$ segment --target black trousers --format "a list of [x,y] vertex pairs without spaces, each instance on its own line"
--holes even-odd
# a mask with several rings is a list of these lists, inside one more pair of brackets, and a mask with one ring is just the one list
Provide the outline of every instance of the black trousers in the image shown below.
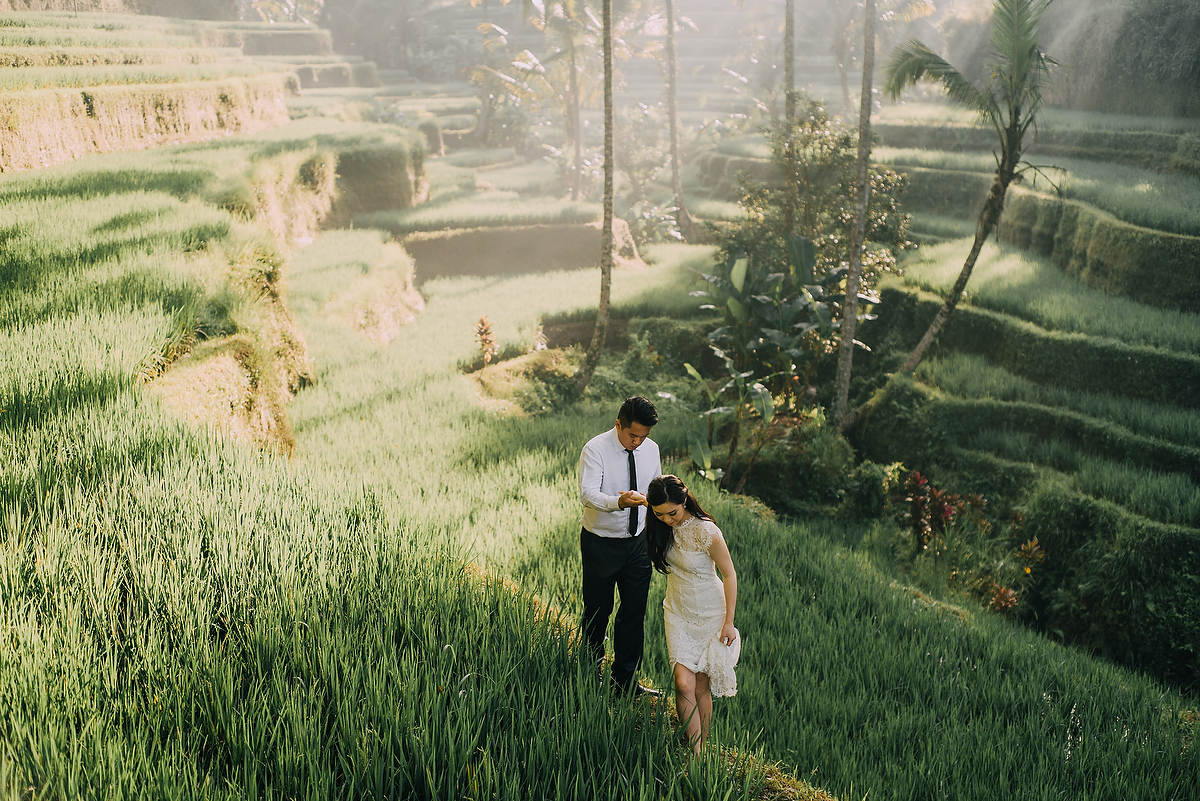
[[605,538],[581,529],[581,549],[583,572],[583,630],[585,643],[596,660],[604,657],[604,638],[613,606],[613,588],[617,588],[620,600],[614,623],[614,659],[611,678],[619,686],[628,686],[634,679],[634,674],[642,659],[644,642],[644,619],[652,573],[652,564],[646,552],[644,535],[631,538]]

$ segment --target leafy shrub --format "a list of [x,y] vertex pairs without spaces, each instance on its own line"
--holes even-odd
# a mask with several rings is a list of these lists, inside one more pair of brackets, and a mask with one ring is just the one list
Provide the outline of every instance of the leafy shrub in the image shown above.
[[838,511],[841,517],[852,520],[869,520],[881,518],[890,506],[892,492],[898,483],[903,466],[900,462],[883,465],[866,460],[852,470],[847,478],[842,504]]
[[1064,641],[1077,644],[1155,676],[1200,688],[1200,532],[1157,523],[1133,515],[1108,502],[1097,500],[1054,484],[1040,486],[1023,506],[1026,535],[1037,538],[1050,556],[1045,578],[1029,599],[1039,627]]
[[[747,491],[780,513],[795,515],[809,515],[818,508],[825,513],[832,513],[843,500],[855,468],[853,447],[831,426],[827,425],[823,411],[817,408],[800,417],[798,423],[783,436],[765,446],[759,455],[756,468],[747,484]],[[735,465],[733,473],[740,473],[745,467]]]

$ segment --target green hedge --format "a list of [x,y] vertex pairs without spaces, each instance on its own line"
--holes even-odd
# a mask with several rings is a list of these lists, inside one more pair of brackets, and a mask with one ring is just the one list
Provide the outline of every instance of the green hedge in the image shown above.
[[1156,523],[1132,514],[1109,502],[1094,499],[1057,485],[1039,486],[1022,508],[1026,523],[1023,536],[1036,537],[1048,555],[1041,580],[1028,600],[1042,630],[1156,676],[1200,689],[1200,531]]
[[[1047,330],[1011,316],[960,304],[952,315],[934,347],[977,354],[1015,374],[1036,382],[1084,392],[1102,393],[1189,406],[1200,386],[1200,356],[1150,347],[1130,345],[1115,340]],[[908,348],[916,344],[943,303],[941,297],[893,282],[884,285],[878,319],[863,331],[869,345],[890,338],[898,348]]]
[[892,168],[908,177],[908,185],[903,197],[904,209],[939,216],[966,219],[977,218],[993,182],[992,175],[956,170],[946,170],[896,165]]
[[1147,305],[1200,312],[1200,238],[1161,232],[1128,224],[1085,204],[1047,197],[1019,189],[1009,191],[1004,214],[997,233],[998,239],[1052,259],[1068,274],[1109,293],[1123,295]]
[[420,203],[427,186],[424,169],[425,150],[420,136],[397,127],[387,140],[338,149],[337,185],[338,196],[334,203],[330,225],[337,226],[348,224],[354,215],[384,210],[409,208]]
[[1192,174],[1200,177],[1200,136],[1190,134],[1182,137],[1178,148],[1171,160],[1171,165],[1174,169]]
[[728,155],[712,150],[701,154],[693,162],[699,172],[702,185],[710,189],[712,198],[732,200],[737,199],[738,173],[746,172],[754,181],[771,185],[778,183],[783,179],[777,167],[772,160]]
[[298,77],[302,89],[338,87],[349,87],[354,85],[354,71],[349,63],[333,63],[331,64],[317,64],[299,65],[293,68]]
[[1012,402],[989,399],[966,399],[934,392],[929,400],[928,421],[931,426],[947,433],[951,440],[960,440],[981,429],[992,427],[1028,432],[1042,439],[1056,439],[1071,442],[1090,454],[1160,470],[1187,473],[1200,483],[1200,449],[1193,448],[1136,434],[1118,425],[1073,411],[1027,402]]
[[382,84],[380,80],[376,63],[373,61],[363,61],[351,64],[353,75],[353,85],[359,87],[365,87],[369,88],[380,87]]
[[208,139],[232,133],[252,133],[288,122],[285,98],[296,79],[289,74],[268,74],[260,76],[176,84],[99,86],[86,89],[42,89],[0,93],[0,172],[34,169],[96,153],[138,149]]
[[258,30],[224,27],[201,31],[201,42],[207,46],[220,46],[241,47],[246,56],[326,56],[334,53],[330,31],[321,29],[299,30],[271,30],[264,27]]
[[906,376],[895,376],[871,399],[871,411],[865,423],[854,432],[855,446],[864,458],[882,464],[900,461],[908,468],[932,475],[938,483],[953,486],[956,491],[977,493],[986,497],[995,506],[1006,508],[1027,493],[1048,471],[1030,463],[1013,462],[985,453],[963,449],[956,444],[975,430],[966,430],[951,419],[949,426],[943,409],[936,404],[943,394]]
[[[1185,136],[1170,132],[1041,128],[1027,140],[1025,154],[1129,163],[1140,165],[1167,163],[1179,149]],[[883,147],[912,148],[953,151],[994,151],[997,147],[996,134],[992,129],[970,125],[902,123],[882,123],[871,126]]]
[[[878,462],[903,461],[907,467],[930,474],[936,485],[958,492],[978,492],[989,500],[995,516],[1015,507],[1024,519],[1019,539],[1036,538],[1049,555],[1024,602],[1027,622],[1054,636],[1104,654],[1117,661],[1174,682],[1200,688],[1197,656],[1200,652],[1200,531],[1156,523],[1131,513],[1110,502],[1091,498],[1069,488],[1056,471],[958,447],[955,443],[975,429],[1015,419],[1051,433],[1055,428],[1048,413],[1028,408],[1033,404],[1001,404],[995,407],[947,398],[907,377],[896,377],[873,398],[871,414],[858,433],[860,450],[865,457]],[[1131,435],[1123,437],[1075,422],[1077,434],[1089,435],[1102,447],[1133,449],[1146,444]]]

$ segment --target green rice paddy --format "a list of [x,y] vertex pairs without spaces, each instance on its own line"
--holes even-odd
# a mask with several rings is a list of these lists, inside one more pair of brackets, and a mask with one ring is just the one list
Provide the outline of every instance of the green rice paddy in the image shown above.
[[268,71],[260,65],[247,63],[227,63],[223,64],[175,64],[162,66],[134,65],[40,67],[0,71],[0,91],[16,91],[49,88],[72,88],[111,85],[172,83],[213,80],[229,77],[240,77],[258,75]]
[[[1192,352],[1200,350],[1200,316],[1192,313],[1150,307],[1119,296],[1108,295],[1066,275],[1050,261],[1009,246],[989,242],[984,247],[967,288],[967,300],[974,305],[1013,315],[1048,329],[1114,339],[1132,344]],[[922,248],[904,262],[907,283],[935,292],[946,292],[956,279],[971,244],[969,240],[956,240]]]
[[[316,376],[288,405],[296,452],[284,457],[182,421],[139,376],[185,318],[227,312],[237,324],[256,300],[229,295],[229,250],[268,239],[240,210],[261,161],[281,154],[388,140],[384,128],[316,118],[257,135],[143,153],[94,157],[0,181],[0,541],[0,791],[4,797],[209,798],[760,798],[763,778],[756,768],[712,754],[688,763],[660,708],[604,697],[573,644],[580,601],[577,463],[583,441],[609,426],[621,398],[687,382],[682,374],[632,380],[609,354],[583,398],[530,415],[489,412],[462,366],[477,355],[474,326],[486,314],[503,350],[529,349],[542,323],[589,319],[598,285],[596,270],[438,278],[421,285],[427,308],[385,345],[365,338],[333,310],[374,276],[390,233],[598,219],[599,205],[531,195],[557,179],[548,161],[519,165],[512,150],[464,150],[428,162],[433,194],[425,206],[356,217],[354,230],[325,232],[285,261],[284,299],[304,336]],[[725,531],[741,581],[738,625],[745,637],[737,697],[716,702],[715,740],[845,799],[1192,798],[1198,794],[1195,699],[1110,663],[1052,643],[997,616],[930,598],[871,556],[904,535],[893,522],[778,521],[760,505],[719,492],[688,472],[684,415],[665,403],[655,438]],[[1057,328],[1169,348],[1194,348],[1193,321],[1058,284],[1045,263],[989,249],[970,298]],[[1160,520],[1194,521],[1200,493],[1188,478],[1115,464],[1011,432],[984,431],[976,444],[1068,470],[1079,488]],[[920,377],[962,396],[1019,398],[1077,408],[1161,438],[1200,442],[1189,411],[1043,388],[961,356],[925,364]],[[650,268],[613,274],[614,317],[695,316],[697,273],[712,264],[713,248],[672,244],[645,249]],[[116,15],[81,24],[65,13],[24,31],[20,15],[0,15],[0,47],[8,35],[89,47],[117,47],[112,38],[177,45],[174,22],[126,31]],[[671,684],[662,626],[663,577],[655,576],[648,608],[645,678],[661,688]],[[934,289],[946,282],[962,242],[927,249],[907,264],[911,280]],[[732,205],[689,197],[697,217],[733,219]],[[328,96],[358,102],[371,92],[351,88]],[[433,103],[449,115],[461,97]],[[751,139],[733,149],[762,152]]]
[[[40,324],[9,324],[0,352],[24,398],[19,413],[0,416],[5,537],[1,607],[21,648],[0,666],[6,775],[53,795],[85,794],[100,786],[128,796],[272,794],[575,797],[699,797],[668,732],[642,707],[605,703],[550,619],[529,615],[528,597],[473,579],[466,562],[481,562],[574,618],[579,610],[575,465],[581,442],[606,426],[629,385],[605,366],[583,402],[533,418],[486,413],[457,363],[473,357],[473,322],[487,313],[503,345],[529,344],[539,317],[585,314],[597,280],[592,271],[529,276],[437,279],[422,286],[428,308],[388,345],[374,344],[323,310],[377,264],[381,235],[368,231],[326,233],[290,265],[287,300],[309,343],[318,379],[290,404],[298,451],[289,461],[181,425],[132,379],[140,360],[171,330],[171,312],[192,293],[204,294],[220,229],[204,247],[187,244],[201,209],[122,174],[126,157],[107,157],[1,182],[23,215],[6,245],[15,254],[60,254],[54,271],[32,263],[6,291],[8,307]],[[1183,799],[1195,778],[1185,700],[1149,681],[1010,626],[1000,619],[922,599],[831,539],[867,536],[775,521],[702,487],[702,498],[728,534],[744,588],[739,623],[747,638],[737,698],[718,703],[716,737],[786,766],[838,796],[995,798],[980,776],[1010,775],[1012,798],[1051,791],[1084,799],[1139,792]],[[697,302],[685,294],[712,251],[679,246],[649,252],[655,267],[614,276],[614,314],[685,313]],[[660,686],[670,682],[661,633],[662,578],[652,590],[647,677]],[[106,302],[51,303],[75,283],[81,300],[99,280],[124,288]],[[681,453],[684,421],[666,409],[656,435],[669,454]],[[109,187],[93,201],[60,198],[71,186]],[[756,786],[718,772],[715,781],[738,797]],[[210,158],[204,147],[173,150],[176,163]],[[53,203],[75,203],[67,216],[47,213]],[[155,272],[172,252],[176,269]]]
[[[1166,232],[1194,236],[1200,235],[1200,189],[1195,178],[1187,175],[1165,174],[1132,166],[1058,157],[1031,155],[1028,160],[1042,169],[1043,173],[1027,172],[1023,185],[1034,190],[1090,204],[1128,223]],[[996,169],[992,154],[913,149],[875,148],[872,157],[888,165],[992,173]]]

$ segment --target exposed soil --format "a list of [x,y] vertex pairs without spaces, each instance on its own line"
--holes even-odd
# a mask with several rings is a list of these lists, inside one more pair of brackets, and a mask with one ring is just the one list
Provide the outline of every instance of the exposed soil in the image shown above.
[[[545,326],[543,332],[548,347],[554,349],[562,349],[574,346],[586,347],[590,344],[595,325],[594,320],[589,321]],[[604,346],[610,350],[624,349],[625,337],[629,323],[627,319],[610,318],[606,331]]]
[[[441,277],[466,275],[483,276],[526,274],[551,271],[587,269],[598,266],[600,249],[600,223],[585,224],[537,225],[456,230],[411,234],[401,243],[415,261],[418,283]],[[614,224],[614,266],[627,269],[645,269],[624,221],[616,220]]]

